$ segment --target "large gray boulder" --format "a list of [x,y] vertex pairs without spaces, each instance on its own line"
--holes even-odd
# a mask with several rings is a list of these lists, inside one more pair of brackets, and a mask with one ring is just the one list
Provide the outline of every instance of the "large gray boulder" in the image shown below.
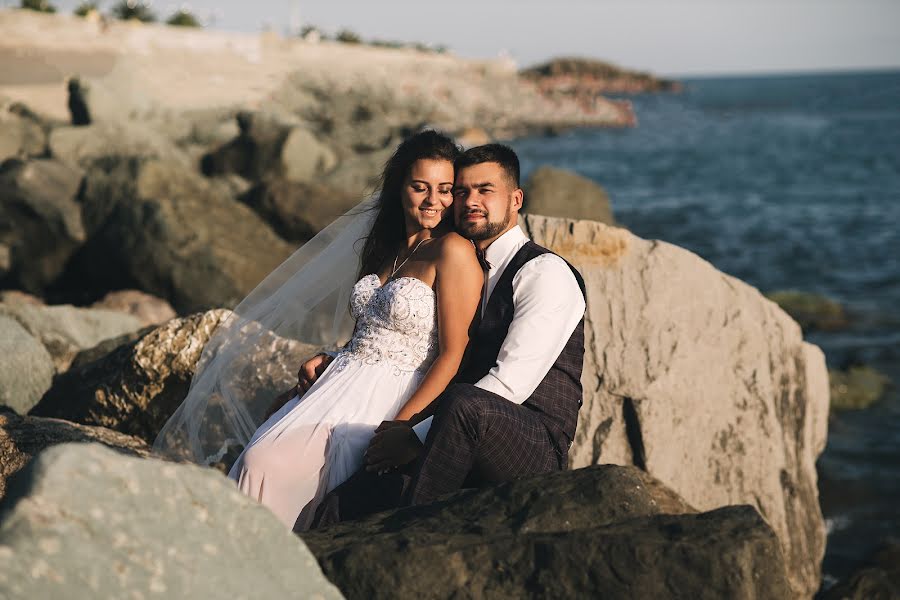
[[4,314],[18,321],[28,332],[42,343],[53,359],[56,372],[62,372],[67,370],[72,361],[79,352],[93,347],[105,340],[118,337],[139,330],[142,325],[140,320],[130,315],[110,310],[82,308],[69,305],[39,306],[28,303],[1,303],[0,314]]
[[728,507],[705,514],[696,514],[678,495],[636,468],[606,465],[540,476],[479,490],[467,490],[426,505],[381,513],[368,518],[302,534],[327,575],[348,598],[446,597],[549,598],[784,598],[789,594],[778,539],[753,507]]
[[205,175],[237,174],[251,181],[257,181],[265,177],[275,177],[294,182],[309,182],[334,168],[339,160],[336,153],[329,147],[308,127],[297,124],[296,120],[279,115],[245,111],[238,114],[236,119],[239,130],[237,137],[202,156],[201,167]]
[[129,288],[137,288],[167,300],[182,314],[210,308],[235,305],[293,251],[294,247],[283,241],[249,208],[230,197],[221,187],[184,167],[155,160],[123,160],[112,163],[107,168],[90,170],[84,193],[84,215],[92,238],[67,271],[63,286],[76,292]]
[[542,166],[533,172],[524,186],[525,197],[523,210],[528,213],[545,216],[591,220],[611,225],[615,224],[609,198],[605,191],[595,182],[570,171],[547,166]]
[[35,456],[43,450],[53,445],[70,442],[96,442],[130,455],[145,457],[150,457],[150,446],[143,440],[105,428],[81,425],[58,419],[21,416],[9,412],[0,414],[0,500],[5,495],[6,481],[14,474],[19,471]]
[[5,405],[20,413],[25,413],[34,406],[51,386],[54,370],[52,358],[42,344],[36,339],[16,320],[0,313],[0,380],[0,405]]
[[361,196],[318,183],[300,183],[275,178],[264,180],[239,198],[270,224],[281,237],[291,242],[302,243],[310,239],[318,232],[361,201]]
[[0,165],[0,246],[5,246],[9,254],[5,278],[0,273],[0,284],[6,287],[18,287],[35,293],[43,291],[63,270],[68,259],[87,240],[77,196],[83,175],[81,171],[54,160],[41,159],[28,161],[11,160]]
[[4,517],[0,526],[0,596],[11,600],[38,598],[66,600],[163,596],[177,598],[341,598],[340,592],[324,578],[315,560],[302,541],[288,531],[268,510],[238,492],[234,484],[213,470],[126,456],[96,444],[63,444],[47,449],[11,480],[0,509]]
[[720,272],[693,253],[663,242],[643,240],[626,231],[596,223],[526,215],[522,227],[537,242],[567,258],[584,276],[588,294],[585,333],[584,403],[570,457],[570,467],[607,463],[640,466],[702,511],[743,502],[755,506],[780,538],[793,594],[809,597],[818,589],[826,532],[818,498],[815,462],[825,447],[829,402],[829,385],[824,356],[819,348],[804,342],[799,325],[751,286]]

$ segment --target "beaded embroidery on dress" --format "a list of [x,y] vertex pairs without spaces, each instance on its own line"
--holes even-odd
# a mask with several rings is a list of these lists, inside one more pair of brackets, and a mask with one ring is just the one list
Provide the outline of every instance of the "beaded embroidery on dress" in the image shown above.
[[383,286],[376,274],[363,276],[354,286],[350,300],[350,309],[357,323],[352,339],[306,393],[289,401],[259,428],[229,473],[243,492],[270,508],[288,526],[298,531],[307,529],[321,498],[362,466],[363,454],[378,424],[394,417],[418,386],[438,352],[437,308],[435,292],[421,280],[411,277],[390,278]]
[[415,371],[427,371],[437,354],[436,298],[433,290],[420,280],[412,277],[403,277],[389,280],[382,286],[377,275],[371,274],[364,277],[355,285],[351,298],[351,312],[358,323],[353,338],[336,360],[338,370],[343,370],[350,361],[359,360],[369,364],[384,362],[391,364],[396,373]]

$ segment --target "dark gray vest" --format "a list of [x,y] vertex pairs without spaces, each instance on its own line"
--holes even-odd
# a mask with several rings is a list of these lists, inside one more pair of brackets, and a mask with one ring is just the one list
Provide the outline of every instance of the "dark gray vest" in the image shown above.
[[[581,382],[584,351],[584,318],[582,317],[562,351],[544,378],[524,405],[540,414],[558,450],[565,455],[574,436],[583,393]],[[519,269],[532,259],[551,251],[529,241],[518,251],[500,277],[492,293],[476,331],[472,338],[468,358],[458,380],[465,383],[476,383],[496,365],[499,352],[513,318],[514,312],[512,280]],[[583,279],[576,269],[569,264],[583,295],[586,291]]]

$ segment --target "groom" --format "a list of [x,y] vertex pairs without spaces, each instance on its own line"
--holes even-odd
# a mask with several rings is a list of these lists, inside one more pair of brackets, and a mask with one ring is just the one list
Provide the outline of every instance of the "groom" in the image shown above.
[[519,161],[513,150],[497,143],[469,149],[456,161],[453,208],[458,232],[474,242],[487,261],[481,308],[473,328],[467,357],[455,381],[430,406],[434,415],[418,414],[414,425],[396,422],[381,425],[366,454],[367,467],[328,495],[317,511],[315,527],[358,517],[401,504],[422,504],[465,487],[487,485],[535,474],[565,469],[582,399],[584,284],[578,272],[560,257],[530,241],[517,224],[524,194],[519,186]]

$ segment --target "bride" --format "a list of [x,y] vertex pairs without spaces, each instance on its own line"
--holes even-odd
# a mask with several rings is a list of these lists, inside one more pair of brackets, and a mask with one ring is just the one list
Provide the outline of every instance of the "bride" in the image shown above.
[[[377,199],[344,216],[309,242],[253,291],[207,344],[186,400],[161,431],[153,448],[206,464],[221,461],[235,446],[244,448],[228,471],[242,492],[270,508],[285,525],[297,531],[307,530],[322,497],[362,467],[364,452],[378,425],[387,420],[406,421],[422,411],[443,391],[459,370],[484,278],[472,243],[454,232],[451,218],[453,163],[460,151],[450,138],[433,131],[424,131],[402,142],[385,166]],[[301,366],[300,383],[264,414],[265,421],[253,432],[251,404],[258,407],[259,390],[246,382],[265,370],[249,356],[259,355],[264,340],[327,340],[330,335],[317,335],[323,316],[334,310],[334,331],[348,309],[355,323],[351,340],[337,352],[318,354]],[[352,286],[347,272],[358,273]]]

